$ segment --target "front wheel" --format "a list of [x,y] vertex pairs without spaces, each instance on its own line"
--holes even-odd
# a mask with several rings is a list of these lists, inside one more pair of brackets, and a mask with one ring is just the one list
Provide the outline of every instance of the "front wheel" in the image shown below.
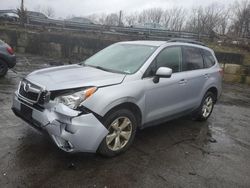
[[100,145],[98,151],[101,155],[109,157],[112,157],[121,153],[127,150],[132,143],[135,136],[137,124],[136,118],[132,112],[126,109],[121,109],[108,114],[104,119],[104,124],[106,128],[107,128],[109,132]]
[[213,93],[209,91],[208,91],[203,98],[202,102],[200,106],[197,114],[196,119],[200,121],[204,121],[208,119],[210,116],[213,110],[215,101],[215,97]]

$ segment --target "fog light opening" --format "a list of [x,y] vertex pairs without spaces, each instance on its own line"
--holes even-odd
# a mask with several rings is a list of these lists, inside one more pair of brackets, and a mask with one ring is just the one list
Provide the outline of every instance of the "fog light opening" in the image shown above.
[[57,136],[53,136],[53,138],[56,143],[58,147],[65,151],[69,152],[73,150],[73,146],[69,141],[65,140],[62,138]]

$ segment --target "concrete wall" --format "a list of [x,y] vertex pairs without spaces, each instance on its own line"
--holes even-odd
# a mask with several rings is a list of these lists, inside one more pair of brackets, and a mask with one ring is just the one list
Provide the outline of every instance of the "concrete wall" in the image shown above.
[[244,66],[245,65],[231,64],[221,64],[222,69],[223,67],[224,73],[223,78],[225,82],[234,83],[245,83],[249,85],[250,85],[250,67]]
[[108,34],[98,33],[87,33],[83,32],[79,33],[73,32],[59,31],[45,30],[47,31],[28,30],[17,28],[12,29],[0,27],[0,38],[4,40],[12,46],[17,52],[24,53],[29,53],[53,57],[65,57],[69,58],[71,57],[78,58],[82,59],[88,57],[98,51],[111,44],[119,41],[130,40],[139,40],[144,38],[142,37],[137,37],[133,36]]

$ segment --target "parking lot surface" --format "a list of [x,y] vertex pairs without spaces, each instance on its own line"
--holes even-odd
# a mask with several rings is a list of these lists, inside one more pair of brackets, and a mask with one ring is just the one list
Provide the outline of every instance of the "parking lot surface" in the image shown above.
[[223,93],[210,118],[207,122],[196,122],[187,117],[169,122],[153,127],[138,131],[132,147],[126,153],[114,158],[106,158],[93,154],[69,154],[61,151],[46,137],[29,126],[21,120],[14,116],[11,110],[12,94],[17,88],[19,80],[28,73],[36,69],[68,63],[68,60],[46,58],[27,54],[18,56],[18,61],[14,71],[10,70],[5,78],[0,78],[0,187],[125,187],[250,187],[250,87],[245,85],[224,84]]

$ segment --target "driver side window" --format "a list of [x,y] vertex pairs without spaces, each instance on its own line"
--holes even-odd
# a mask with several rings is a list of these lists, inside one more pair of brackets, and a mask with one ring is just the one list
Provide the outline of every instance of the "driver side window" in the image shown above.
[[167,67],[172,69],[173,71],[173,73],[179,72],[181,71],[182,53],[181,47],[169,47],[160,52],[161,53],[157,56],[156,60],[157,70],[160,67]]
[[159,67],[167,67],[172,69],[173,71],[173,73],[180,72],[181,72],[182,54],[182,50],[180,46],[176,46],[172,47],[168,47],[161,51],[149,67],[147,71],[146,72],[147,77],[155,76],[154,75],[155,73]]

